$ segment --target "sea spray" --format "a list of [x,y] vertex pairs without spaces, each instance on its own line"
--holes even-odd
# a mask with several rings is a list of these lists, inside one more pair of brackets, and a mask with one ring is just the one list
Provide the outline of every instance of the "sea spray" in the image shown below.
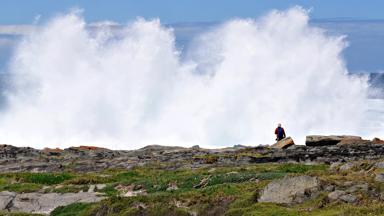
[[305,134],[359,134],[366,109],[367,82],[365,77],[349,77],[341,52],[346,45],[343,36],[330,36],[324,30],[308,25],[308,12],[297,6],[286,11],[273,11],[261,19],[232,20],[222,24],[210,31],[196,37],[188,49],[178,50],[175,46],[175,39],[172,28],[163,27],[159,20],[137,20],[124,26],[117,32],[107,26],[90,30],[79,13],[71,13],[58,17],[39,28],[20,42],[10,63],[11,85],[7,93],[7,108],[2,110],[0,118],[0,138],[3,143],[41,147],[49,146],[66,147],[73,145],[95,145],[117,149],[131,149],[150,144],[176,145],[225,146],[239,144],[255,145],[274,142],[274,128],[277,123],[282,123],[288,134],[302,144]]

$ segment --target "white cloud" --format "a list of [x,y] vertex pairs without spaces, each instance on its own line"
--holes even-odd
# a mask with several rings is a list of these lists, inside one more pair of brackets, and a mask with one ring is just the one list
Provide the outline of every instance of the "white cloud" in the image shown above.
[[88,26],[91,27],[99,27],[112,26],[117,27],[115,26],[120,26],[120,24],[112,21],[110,21],[106,20],[108,21],[94,22],[89,24]]
[[29,25],[0,25],[0,35],[23,35],[31,33],[36,27],[37,26]]
[[11,39],[5,38],[0,38],[0,48],[13,45],[15,41]]

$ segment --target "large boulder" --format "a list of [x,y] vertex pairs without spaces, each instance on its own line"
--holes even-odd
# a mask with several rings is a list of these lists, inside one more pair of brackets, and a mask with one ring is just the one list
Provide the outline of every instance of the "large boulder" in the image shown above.
[[10,204],[15,197],[16,195],[16,193],[7,191],[3,191],[1,192],[0,193],[0,210],[2,210],[7,209],[10,205]]
[[349,203],[354,203],[358,200],[357,197],[351,194],[348,194],[344,191],[338,190],[336,190],[328,194],[327,199],[331,202],[340,200],[341,201]]
[[34,149],[29,147],[18,147],[10,145],[5,144],[1,144],[0,147],[0,157],[1,159],[10,158],[21,158],[34,157],[38,157],[40,154],[39,150]]
[[293,145],[295,144],[292,138],[290,137],[286,137],[288,138],[285,138],[272,145],[273,148],[277,148],[282,149],[288,148],[288,147]]
[[327,199],[330,201],[334,201],[338,200],[341,196],[346,195],[346,192],[341,190],[336,190],[328,194]]
[[384,140],[382,140],[379,138],[375,137],[372,141],[373,144],[384,144]]
[[10,192],[0,192],[0,198],[1,210],[6,210],[12,212],[23,212],[27,213],[48,214],[56,208],[60,206],[65,206],[77,202],[81,202],[88,203],[101,201],[105,197],[101,197],[94,193],[86,193],[88,192],[80,193],[67,193],[63,194],[53,193],[48,193],[44,194],[40,193],[29,193],[17,194]]
[[289,204],[296,203],[300,203],[311,197],[315,196],[319,190],[320,184],[319,180],[315,177],[307,176],[298,176],[294,177],[286,177],[282,179],[273,181],[266,186],[261,192],[259,197],[258,202],[263,202],[282,203]]
[[306,146],[323,146],[336,145],[342,141],[345,140],[354,140],[354,142],[361,140],[362,140],[362,138],[358,136],[348,136],[342,135],[344,136],[333,136],[335,135],[330,136],[314,135],[309,135],[311,136],[306,136]]

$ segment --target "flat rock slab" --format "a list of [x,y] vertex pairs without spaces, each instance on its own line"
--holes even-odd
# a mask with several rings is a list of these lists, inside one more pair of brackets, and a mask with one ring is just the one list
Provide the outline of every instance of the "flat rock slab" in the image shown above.
[[105,197],[98,196],[98,193],[89,193],[85,192],[81,193],[66,193],[62,194],[56,193],[45,193],[47,194],[39,193],[29,193],[17,194],[12,192],[4,191],[0,193],[0,210],[7,210],[11,212],[22,212],[29,213],[48,214],[56,208],[60,206],[65,206],[77,202],[89,203],[101,201]]
[[271,146],[274,148],[285,149],[295,144],[292,138],[290,137],[286,137],[288,138],[285,138],[279,141],[273,145]]
[[314,135],[309,135],[311,136],[306,136],[306,146],[323,146],[336,145],[343,141],[346,145],[349,142],[358,143],[359,141],[363,141],[361,137],[357,136],[348,136],[344,135],[340,136],[333,136],[335,135],[330,136]]
[[0,209],[2,210],[7,209],[10,204],[15,197],[16,195],[17,194],[13,192],[3,191],[1,192],[0,193]]
[[273,181],[266,186],[261,192],[258,202],[263,202],[282,203],[287,204],[296,203],[300,203],[304,201],[305,196],[310,195],[311,191],[313,192],[318,190],[319,186],[319,181],[316,177],[306,176],[299,176],[295,177],[286,177],[282,179]]
[[372,141],[368,140],[361,139],[360,137],[355,138],[355,137],[351,138],[346,138],[342,139],[339,143],[336,144],[339,145],[363,145],[368,144],[366,145],[372,144]]

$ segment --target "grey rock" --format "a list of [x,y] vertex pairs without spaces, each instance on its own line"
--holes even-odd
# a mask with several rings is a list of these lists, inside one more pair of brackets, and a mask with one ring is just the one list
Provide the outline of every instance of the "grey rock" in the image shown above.
[[369,188],[369,185],[366,183],[362,184],[355,185],[346,190],[346,192],[351,193],[358,192],[356,191],[368,192]]
[[210,168],[208,171],[208,173],[214,173],[216,170],[216,168]]
[[96,188],[96,186],[94,185],[90,185],[88,191],[90,193],[94,192]]
[[351,170],[354,166],[354,164],[349,162],[350,163],[347,163],[339,167],[339,170],[342,171],[346,171]]
[[341,164],[340,162],[334,162],[336,163],[332,163],[329,168],[330,171],[337,171],[339,167]]
[[384,182],[384,173],[378,173],[380,174],[376,174],[375,181],[380,182]]
[[228,175],[235,175],[239,173],[236,171],[232,171],[225,174]]
[[373,143],[369,140],[364,140],[360,137],[348,137],[350,138],[345,138],[340,141],[340,142],[336,144],[339,145],[355,145],[366,144],[370,144]]
[[241,144],[236,144],[232,147],[235,148],[240,148],[245,149],[243,148],[247,148],[249,147]]
[[335,201],[339,199],[339,197],[340,197],[346,194],[346,192],[344,192],[346,191],[336,190],[328,194],[327,198],[331,201]]
[[3,210],[8,209],[9,205],[15,197],[16,195],[17,194],[13,192],[3,191],[1,192],[0,193],[0,210]]
[[346,187],[349,187],[355,184],[354,183],[353,181],[345,181],[345,183],[344,181],[342,185]]
[[9,209],[12,212],[24,212],[29,213],[48,214],[56,208],[60,206],[65,206],[77,202],[81,202],[88,203],[101,201],[104,197],[97,196],[97,193],[64,193],[66,194],[50,193],[45,194],[39,193],[25,193],[23,194],[18,194],[15,196]]
[[359,190],[364,192],[368,192],[369,190],[369,184],[367,183],[363,183],[365,184],[361,184],[354,186]]
[[106,186],[106,184],[97,184],[96,187],[97,190],[101,190],[105,188]]
[[273,181],[266,186],[261,192],[258,202],[288,203],[301,203],[306,199],[311,197],[315,193],[312,193],[318,191],[319,185],[319,181],[316,177],[306,176],[299,176],[295,177],[286,177],[282,179]]
[[[212,165],[238,165],[260,163],[291,162],[312,164],[317,163],[334,163],[338,161],[351,161],[361,159],[371,160],[376,159],[382,159],[384,156],[384,145],[370,144],[363,144],[349,145],[313,146],[293,145],[288,148],[282,149],[271,148],[266,146],[262,146],[241,148],[233,148],[233,147],[217,149],[192,148],[174,147],[154,145],[148,146],[141,149],[128,151],[122,150],[111,150],[100,148],[83,146],[81,147],[71,147],[60,152],[60,157],[47,154],[42,151],[30,148],[23,148],[7,145],[0,145],[0,173],[8,172],[61,172],[66,167],[71,166],[72,171],[77,172],[88,172],[101,171],[108,168],[115,169],[129,169],[136,166],[143,166],[154,161],[169,164],[165,169],[172,170],[180,168],[193,168],[191,169],[212,167]],[[337,171],[338,166],[331,164],[331,168],[335,167]],[[210,156],[215,160],[205,160]],[[241,156],[237,157],[232,156],[236,154]],[[75,164],[72,162],[76,160]]]
[[29,157],[35,157],[40,155],[40,151],[29,147],[16,147],[11,145],[3,144],[4,145],[0,145],[0,157],[4,158],[8,158]]
[[121,196],[126,197],[142,196],[147,195],[147,193],[145,189],[143,189],[141,185],[133,185],[135,184],[127,185],[122,185],[120,184],[115,187],[115,188],[120,194]]
[[328,185],[324,187],[324,191],[331,192],[335,190],[335,186],[333,185]]
[[55,186],[55,189],[60,189],[64,187],[64,185],[59,185]]
[[351,139],[355,139],[353,140],[360,139],[361,141],[361,137],[355,136],[344,136],[346,135],[340,136],[333,136],[335,135],[330,136],[314,135],[309,135],[311,136],[306,136],[306,145],[309,146],[324,146],[335,145],[342,141],[342,140]]
[[354,203],[358,200],[357,197],[351,194],[346,194],[341,196],[340,195],[339,199],[345,202],[350,203]]
[[144,204],[146,203],[139,202],[138,203],[134,203],[133,206],[135,208],[140,210],[147,209],[147,205]]
[[374,167],[375,166],[377,168],[383,169],[384,167],[384,161],[382,161],[375,163]]
[[140,189],[142,190],[128,191],[124,194],[121,196],[125,197],[129,197],[140,196],[148,195],[147,194],[146,190]]
[[165,190],[169,191],[173,191],[178,190],[178,187],[176,182],[172,182],[168,184],[168,188]]
[[209,181],[211,177],[210,175],[207,177],[202,179],[199,183],[199,184],[192,186],[195,188],[202,188],[206,187],[209,182]]

